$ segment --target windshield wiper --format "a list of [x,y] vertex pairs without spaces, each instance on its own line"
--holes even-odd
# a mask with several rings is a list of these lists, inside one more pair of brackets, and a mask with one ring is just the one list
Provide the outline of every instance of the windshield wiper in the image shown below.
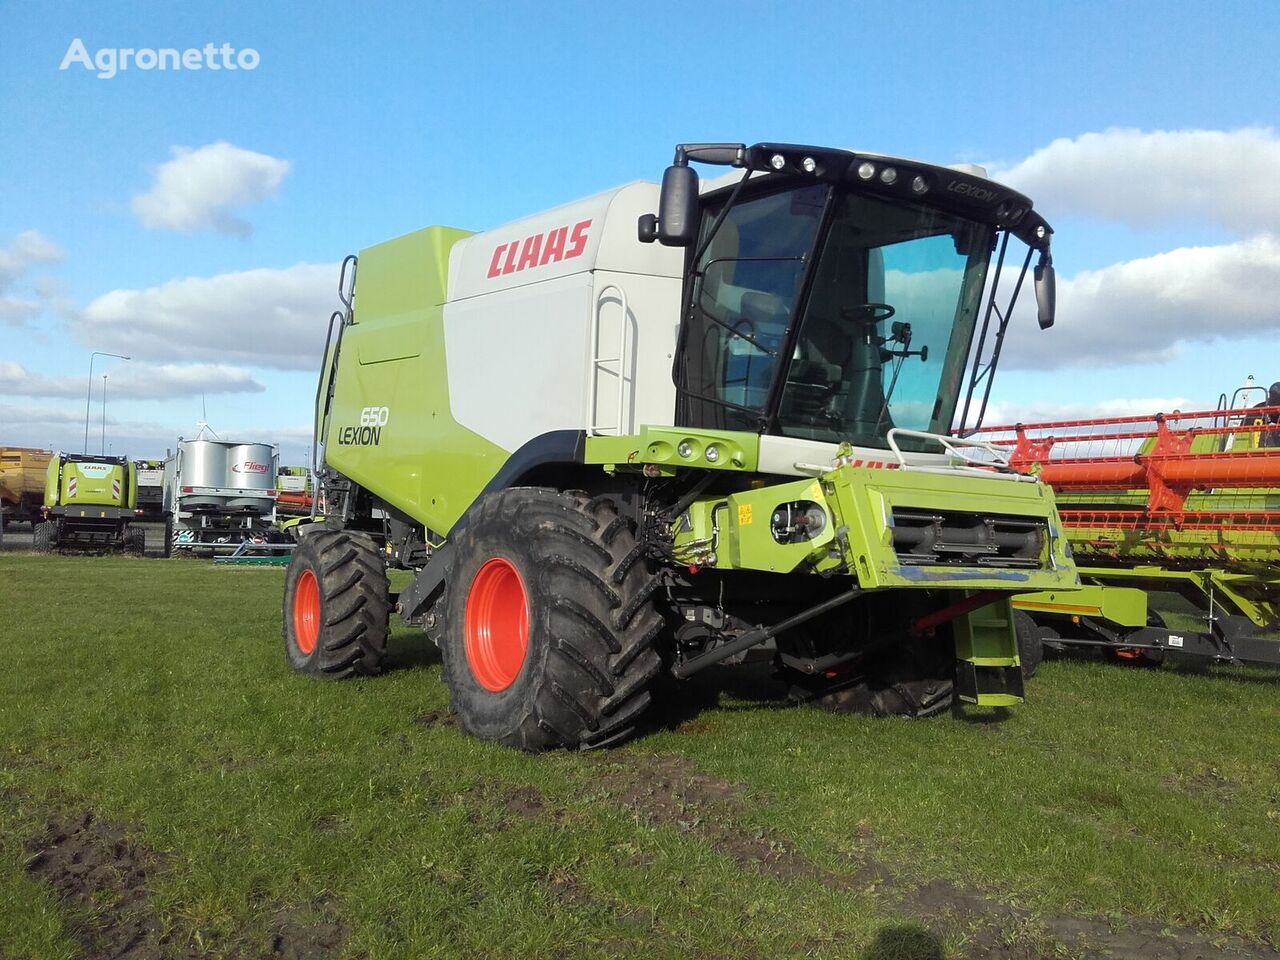
[[872,434],[877,436],[883,422],[902,369],[908,356],[918,355],[927,363],[928,353],[927,345],[916,351],[909,350],[912,337],[911,324],[895,322],[893,328],[893,336],[881,339],[881,348],[886,343],[901,343],[901,349],[885,351],[888,355],[896,360],[889,388],[885,394]]

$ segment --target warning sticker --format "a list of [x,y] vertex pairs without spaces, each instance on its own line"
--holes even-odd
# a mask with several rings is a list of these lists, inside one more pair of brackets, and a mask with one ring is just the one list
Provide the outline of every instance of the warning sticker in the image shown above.
[[1170,647],[1182,647],[1184,644],[1184,639],[1182,636],[1170,634],[1167,642]]
[[750,525],[753,519],[752,512],[752,505],[748,504],[743,504],[738,506],[738,524],[741,526]]

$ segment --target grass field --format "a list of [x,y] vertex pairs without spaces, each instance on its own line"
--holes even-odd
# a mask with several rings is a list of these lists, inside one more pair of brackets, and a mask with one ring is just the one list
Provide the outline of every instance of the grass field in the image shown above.
[[0,673],[0,955],[13,958],[150,957],[845,957],[917,960],[956,956],[1280,957],[1280,674],[1250,670],[1128,669],[1086,660],[1048,661],[1030,687],[1030,702],[1010,714],[878,722],[783,706],[766,674],[727,670],[674,690],[654,730],[626,747],[602,753],[526,756],[467,738],[449,720],[437,655],[415,631],[397,628],[386,676],[336,685],[288,674],[280,648],[281,569],[219,568],[205,562],[0,555],[0,620],[6,668]]

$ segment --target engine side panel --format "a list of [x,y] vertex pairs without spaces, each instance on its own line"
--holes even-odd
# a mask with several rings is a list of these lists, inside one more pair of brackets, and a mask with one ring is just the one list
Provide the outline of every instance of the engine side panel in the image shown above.
[[447,532],[506,460],[507,450],[459,425],[452,412],[442,321],[449,252],[468,233],[434,226],[368,249],[360,253],[353,323],[343,333],[330,417],[322,429],[323,461],[389,503],[438,532]]

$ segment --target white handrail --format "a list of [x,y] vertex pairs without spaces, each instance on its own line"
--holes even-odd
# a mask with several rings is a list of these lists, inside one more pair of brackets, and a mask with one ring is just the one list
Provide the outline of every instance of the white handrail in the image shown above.
[[[886,436],[886,441],[902,467],[907,467],[908,463],[905,456],[897,444],[897,436],[912,437],[938,443],[949,453],[971,464],[1010,470],[1008,452],[989,442],[967,438],[955,437],[895,427],[889,430]],[[962,451],[960,447],[975,448],[985,451],[994,458],[995,463],[987,463],[973,460]]]
[[[591,335],[592,364],[590,374],[588,406],[589,425],[588,432],[592,435],[599,435],[604,428],[598,423],[598,405],[599,399],[598,376],[600,372],[609,370],[608,364],[617,363],[618,393],[617,421],[615,428],[617,435],[624,435],[624,420],[626,405],[626,393],[625,389],[629,308],[625,291],[616,284],[608,284],[599,291],[592,318]],[[600,355],[601,314],[606,297],[611,291],[616,294],[622,309],[618,357],[608,358]]]
[[[959,474],[978,476],[985,478],[1038,483],[1038,476],[1020,473],[1009,466],[1009,451],[988,442],[966,438],[953,437],[902,428],[893,428],[886,434],[886,443],[897,460],[896,469],[953,476]],[[912,437],[938,443],[951,455],[963,461],[966,465],[931,465],[927,463],[910,463],[897,443],[897,436]],[[793,465],[798,472],[817,476],[839,468],[847,463],[861,464],[863,454],[856,457],[852,454],[840,457],[829,464],[797,462]],[[992,457],[992,462],[975,460],[960,448],[971,448],[984,451]]]

